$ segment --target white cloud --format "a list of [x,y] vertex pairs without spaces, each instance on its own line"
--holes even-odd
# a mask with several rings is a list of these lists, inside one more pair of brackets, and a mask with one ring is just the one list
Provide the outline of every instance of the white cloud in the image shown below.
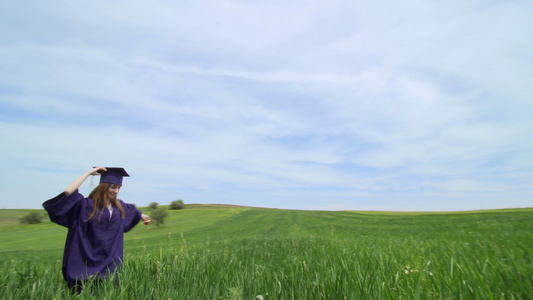
[[[533,45],[527,40],[530,3],[445,3],[303,2],[254,4],[237,1],[214,2],[207,5],[197,2],[121,2],[87,4],[82,8],[66,2],[26,5],[22,1],[0,4],[0,21],[4,43],[0,55],[0,135],[2,139],[2,168],[17,169],[16,176],[28,178],[32,182],[45,176],[34,192],[16,193],[22,186],[5,175],[1,180],[8,184],[0,196],[4,199],[17,198],[23,207],[34,206],[42,188],[53,194],[63,187],[57,182],[70,181],[94,164],[123,165],[132,170],[132,187],[122,193],[137,204],[181,198],[180,193],[198,202],[230,201],[244,204],[298,208],[338,207],[446,209],[465,209],[465,199],[473,199],[472,208],[478,208],[479,195],[492,199],[489,206],[524,205],[533,193],[531,185],[533,144],[527,137],[533,128],[530,81],[532,69],[528,56]],[[499,195],[513,192],[517,202],[497,203]]]

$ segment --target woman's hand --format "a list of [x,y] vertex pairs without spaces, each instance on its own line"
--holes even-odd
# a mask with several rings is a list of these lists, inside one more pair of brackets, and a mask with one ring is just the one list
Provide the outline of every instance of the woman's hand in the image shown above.
[[150,217],[148,215],[142,214],[141,217],[145,225],[149,225],[151,221]]
[[94,167],[91,171],[91,175],[101,175],[101,172],[97,172],[100,171],[106,172],[108,170],[104,167]]

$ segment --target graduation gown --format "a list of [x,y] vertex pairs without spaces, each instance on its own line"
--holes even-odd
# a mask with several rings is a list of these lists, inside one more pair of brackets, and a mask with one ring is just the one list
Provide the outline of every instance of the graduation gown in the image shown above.
[[99,209],[93,219],[88,221],[93,209],[93,199],[84,197],[77,191],[66,197],[64,192],[42,204],[48,213],[51,221],[68,228],[68,232],[64,252],[62,267],[63,276],[71,288],[76,286],[76,282],[83,281],[93,277],[100,278],[105,278],[107,272],[114,273],[115,269],[122,264],[123,256],[123,234],[133,228],[141,219],[141,212],[132,205],[119,200],[125,212],[125,216],[122,220],[119,209],[115,208],[111,216],[108,208],[103,208],[102,216]]

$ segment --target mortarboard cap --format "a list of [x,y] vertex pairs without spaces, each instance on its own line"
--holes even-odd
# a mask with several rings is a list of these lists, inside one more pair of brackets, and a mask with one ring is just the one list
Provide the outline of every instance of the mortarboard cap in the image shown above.
[[107,171],[106,172],[100,171],[97,172],[101,174],[100,181],[100,183],[112,183],[116,185],[122,185],[123,177],[128,177],[130,176],[126,171],[124,168],[116,167],[106,167]]

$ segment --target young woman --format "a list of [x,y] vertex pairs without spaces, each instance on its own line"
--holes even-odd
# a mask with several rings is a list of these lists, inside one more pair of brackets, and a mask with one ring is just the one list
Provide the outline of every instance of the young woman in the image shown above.
[[[123,258],[123,233],[129,231],[142,219],[147,225],[150,221],[149,216],[143,214],[132,205],[118,199],[117,195],[122,185],[123,176],[129,176],[123,168],[113,168],[95,167],[78,178],[68,186],[64,192],[42,204],[52,221],[68,228],[68,232],[64,252],[62,268],[63,275],[70,288],[75,288],[77,292],[81,291],[81,282],[93,278],[105,278],[106,274],[114,274],[117,267],[121,266]],[[101,172],[100,183],[86,198],[78,192],[78,188],[91,175],[99,175]]]

